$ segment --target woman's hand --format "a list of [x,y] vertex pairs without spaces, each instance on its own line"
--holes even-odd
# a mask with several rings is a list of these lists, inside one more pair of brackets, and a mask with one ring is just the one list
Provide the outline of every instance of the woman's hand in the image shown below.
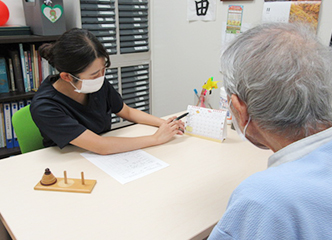
[[[175,120],[177,121],[173,121],[177,124],[178,128],[178,130],[179,130],[177,134],[182,135],[184,134],[185,126],[184,122],[183,122],[180,120]],[[174,118],[176,118],[175,116]]]
[[175,121],[173,120],[177,117],[173,117],[168,119],[161,124],[159,128],[153,136],[156,138],[157,144],[162,144],[167,142],[176,134],[183,134],[183,133],[180,129],[179,131],[179,126],[184,126],[183,123],[181,125],[181,121]]

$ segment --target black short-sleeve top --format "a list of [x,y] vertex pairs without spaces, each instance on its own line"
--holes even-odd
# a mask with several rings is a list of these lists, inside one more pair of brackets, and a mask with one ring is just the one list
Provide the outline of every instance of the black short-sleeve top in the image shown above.
[[43,81],[33,99],[30,108],[31,114],[33,119],[40,131],[44,139],[43,143],[45,147],[57,145],[61,148],[65,147],[67,145],[81,134],[87,129],[88,129],[97,134],[100,134],[109,131],[111,128],[111,114],[120,112],[123,107],[123,101],[120,95],[108,81],[104,80],[104,83],[100,90],[94,93],[88,94],[88,101],[87,105],[83,105],[59,92],[53,87],[50,76]]

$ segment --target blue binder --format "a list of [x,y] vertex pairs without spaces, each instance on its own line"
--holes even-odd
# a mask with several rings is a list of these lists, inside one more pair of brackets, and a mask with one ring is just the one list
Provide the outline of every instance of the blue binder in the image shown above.
[[20,109],[24,107],[25,105],[25,104],[24,100],[20,100],[18,103],[18,109]]
[[[11,102],[11,115],[12,113],[11,117],[17,112],[18,108],[18,103],[16,102]],[[12,130],[13,142],[13,146],[15,147],[19,147],[19,145],[16,134],[12,125]]]
[[4,118],[5,128],[6,146],[8,148],[13,148],[14,146],[12,130],[11,115],[11,107],[10,103],[5,103],[3,104],[4,110]]

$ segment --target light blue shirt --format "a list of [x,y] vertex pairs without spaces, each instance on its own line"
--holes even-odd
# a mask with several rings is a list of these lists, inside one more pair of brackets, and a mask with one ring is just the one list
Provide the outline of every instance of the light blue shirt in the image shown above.
[[209,236],[208,240],[227,239],[238,240],[252,239],[256,240],[263,239],[271,240],[276,239],[289,240],[300,239],[321,240],[332,239],[332,128],[326,130],[291,144],[272,155],[269,159],[269,168],[264,171],[254,174],[241,183],[232,194],[226,212]]

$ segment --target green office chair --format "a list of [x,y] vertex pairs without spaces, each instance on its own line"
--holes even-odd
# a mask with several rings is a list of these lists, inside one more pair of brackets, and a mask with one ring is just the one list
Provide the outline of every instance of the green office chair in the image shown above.
[[35,124],[31,116],[30,109],[30,105],[28,105],[18,110],[12,117],[12,121],[13,127],[17,137],[21,152],[21,153],[25,153],[44,148],[43,143],[43,138],[38,128]]

